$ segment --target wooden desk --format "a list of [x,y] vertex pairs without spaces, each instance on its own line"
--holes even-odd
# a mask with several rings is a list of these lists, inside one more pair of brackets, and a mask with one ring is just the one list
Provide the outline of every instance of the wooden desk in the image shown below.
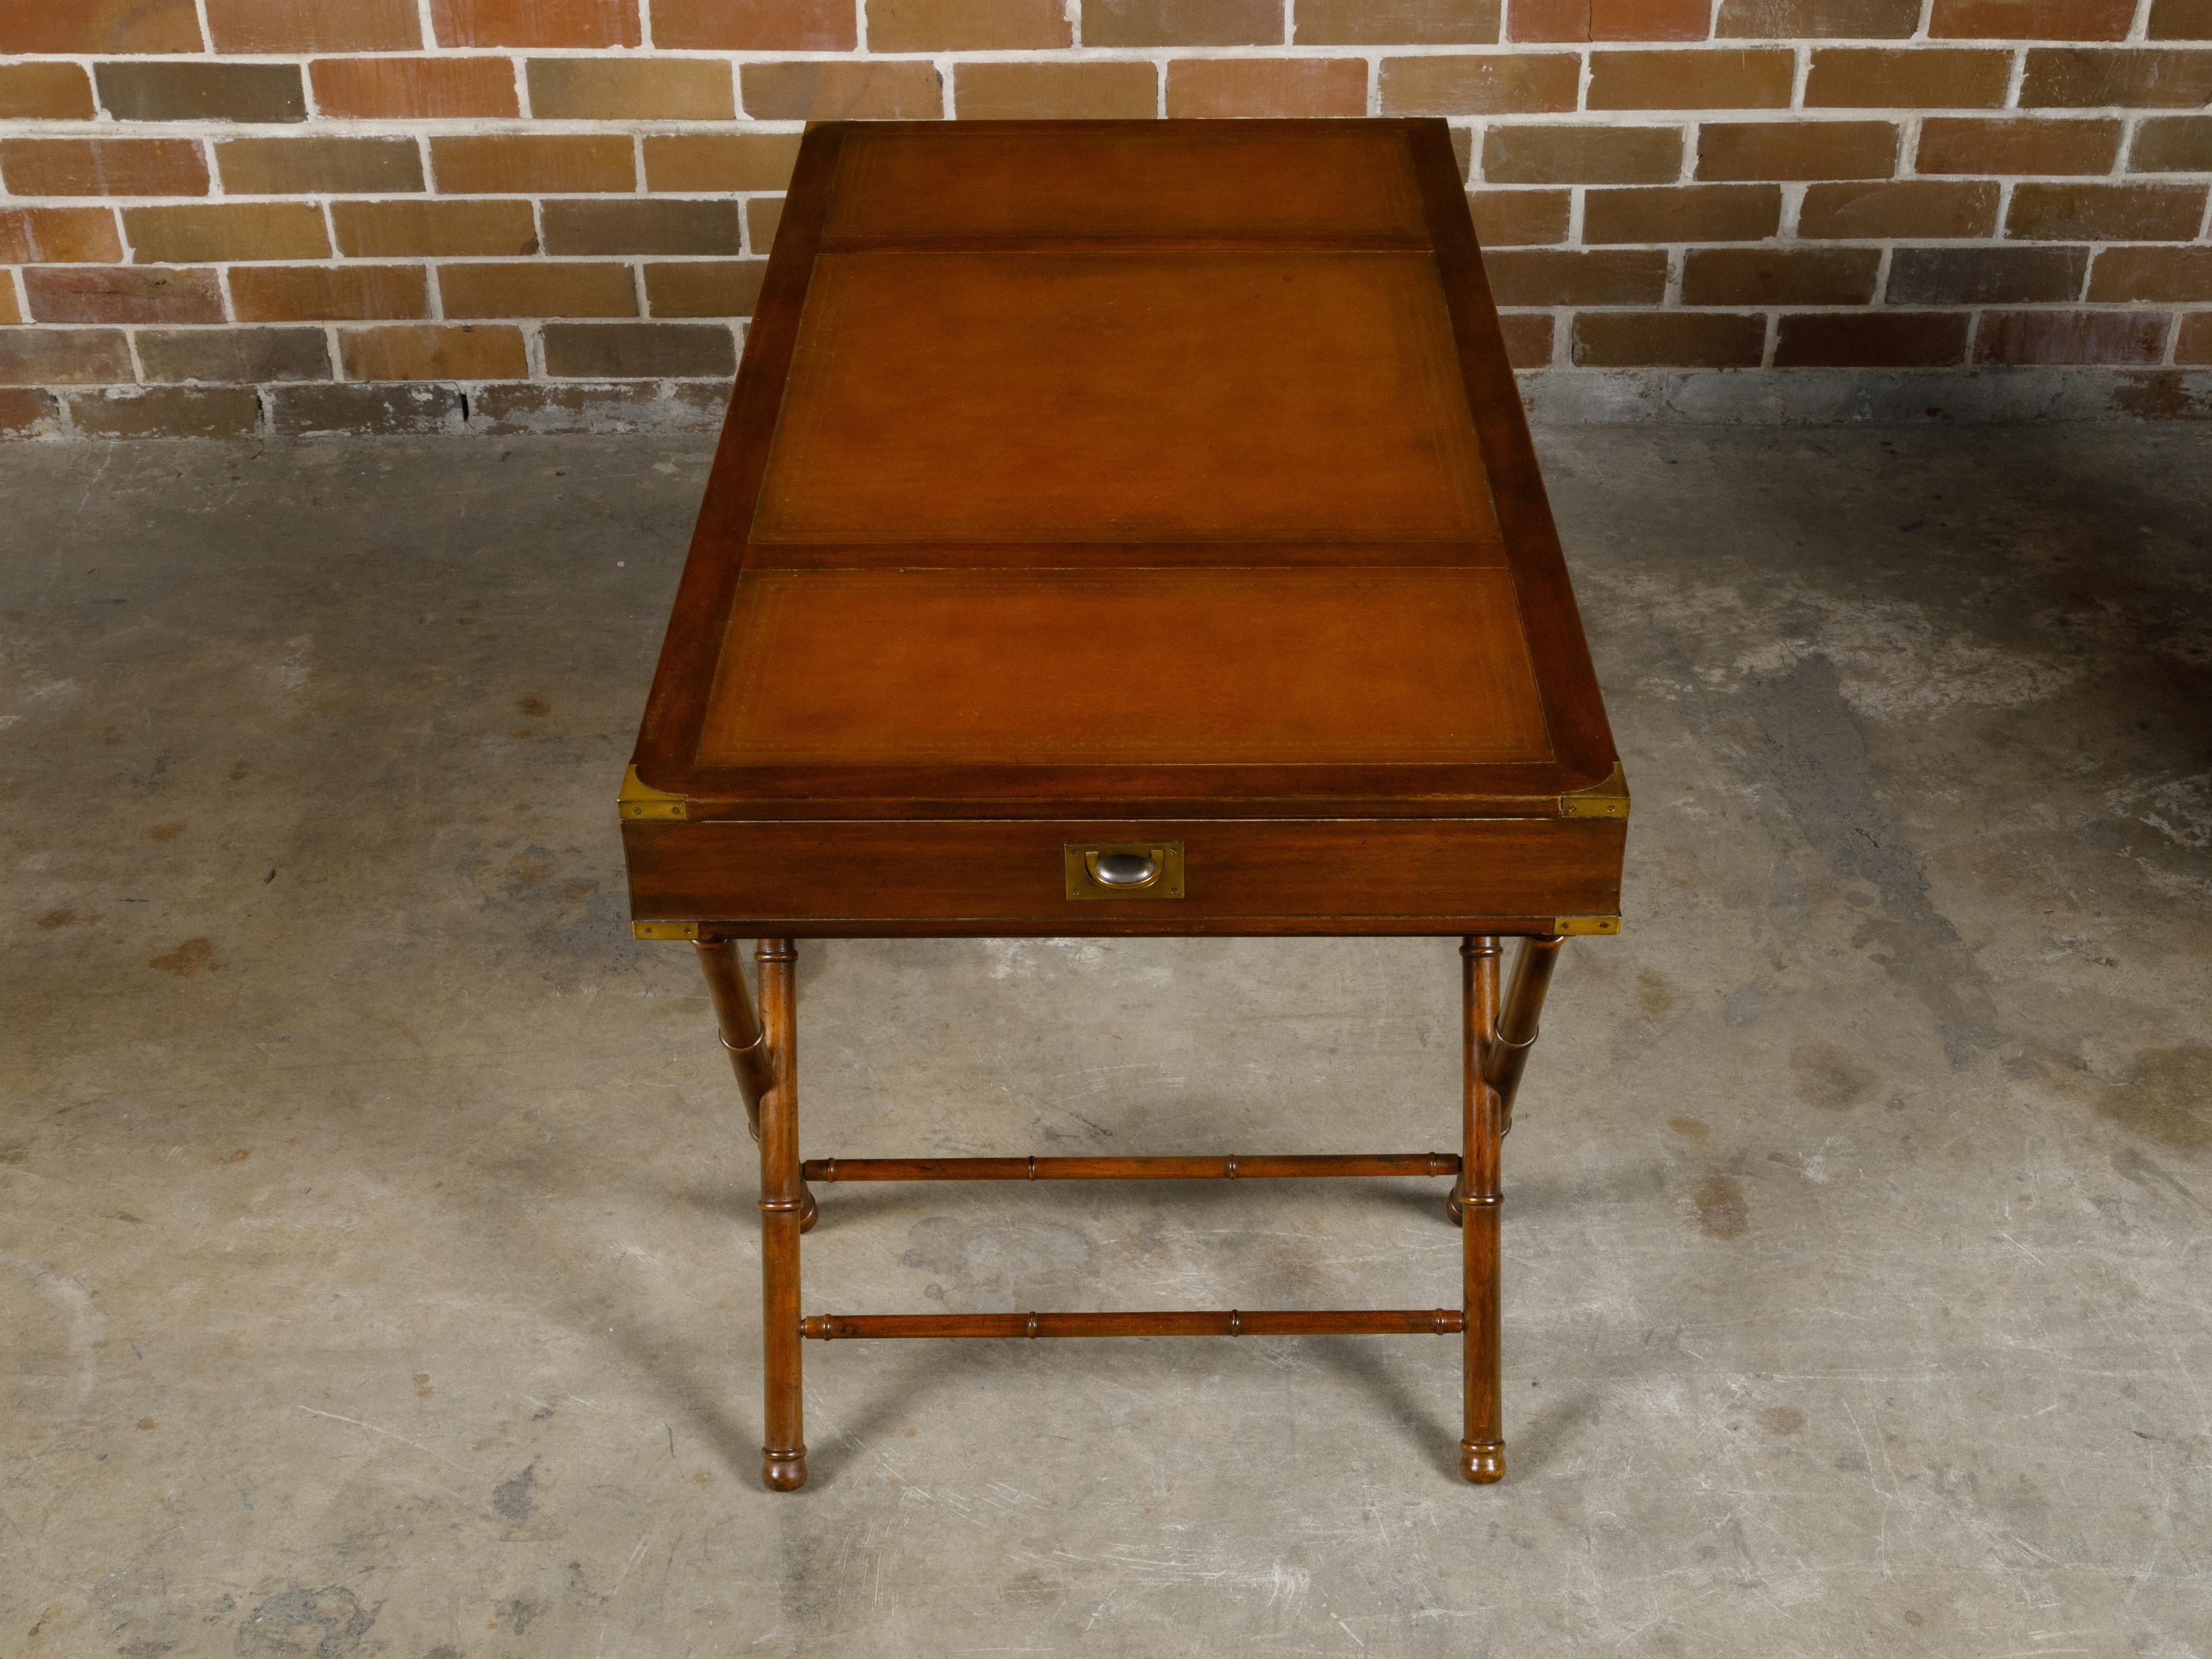
[[[1628,800],[1442,121],[1382,121],[826,124],[806,135],[619,808],[638,936],[695,940],[762,1154],[769,1486],[802,1485],[801,1338],[1419,1331],[1462,1335],[1467,1359],[1466,1476],[1498,1479],[1498,1149],[1562,937],[1615,932]],[[800,937],[1447,933],[1463,937],[1466,1075],[1460,1155],[799,1161],[793,960]],[[848,1180],[1231,1177],[1457,1174],[1449,1210],[1465,1213],[1465,1308],[1348,1312],[800,1316],[799,1242],[817,1215],[810,1184]],[[758,939],[757,1017],[731,941]],[[1501,938],[1524,938],[1510,989],[1500,994]]]

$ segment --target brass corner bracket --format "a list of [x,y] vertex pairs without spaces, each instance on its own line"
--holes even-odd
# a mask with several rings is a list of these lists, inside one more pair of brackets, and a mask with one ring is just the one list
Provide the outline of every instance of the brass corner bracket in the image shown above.
[[623,819],[684,820],[687,817],[687,798],[683,794],[658,790],[642,782],[634,764],[626,769],[624,781],[618,797],[618,814]]
[[1621,932],[1621,919],[1618,916],[1583,915],[1553,917],[1552,931],[1555,936],[1616,935]]
[[1607,777],[1597,784],[1559,797],[1559,814],[1568,817],[1600,817],[1626,818],[1630,814],[1631,799],[1624,768],[1617,760]]
[[635,939],[653,941],[685,940],[696,941],[700,937],[700,924],[696,921],[633,921],[633,933]]

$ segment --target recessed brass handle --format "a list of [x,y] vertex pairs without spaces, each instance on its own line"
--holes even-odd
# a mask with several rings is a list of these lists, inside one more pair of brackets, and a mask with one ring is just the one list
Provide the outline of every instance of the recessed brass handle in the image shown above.
[[1086,871],[1098,884],[1118,890],[1140,890],[1154,884],[1163,873],[1163,861],[1156,853],[1085,851],[1085,862]]
[[1154,842],[1119,843],[1065,843],[1063,854],[1066,897],[1072,900],[1182,899],[1184,896],[1184,852],[1182,842]]

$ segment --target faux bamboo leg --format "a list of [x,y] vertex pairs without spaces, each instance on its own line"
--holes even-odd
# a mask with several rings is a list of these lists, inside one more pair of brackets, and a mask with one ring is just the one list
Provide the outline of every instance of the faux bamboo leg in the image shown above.
[[[1540,1018],[1564,939],[1559,936],[1524,937],[1501,1009],[1497,1003],[1493,963],[1486,1038],[1482,1041],[1481,1073],[1499,1092],[1501,1102],[1501,1134],[1510,1133],[1515,1098],[1530,1053],[1538,1036]],[[1461,1220],[1464,1176],[1455,1185],[1448,1200],[1448,1211],[1455,1224]]]
[[720,1037],[746,1109],[752,1139],[759,1140],[759,1099],[770,1085],[770,1071],[763,1028],[745,985],[732,940],[702,938],[694,942],[716,1018]]
[[1538,1036],[1540,1014],[1564,939],[1557,936],[1526,938],[1522,942],[1485,1068],[1485,1076],[1498,1090],[1501,1098],[1502,1133],[1510,1133],[1515,1098],[1529,1054]]
[[[728,1057],[746,1111],[751,1139],[760,1140],[760,1100],[771,1085],[771,1070],[764,1031],[746,986],[733,943],[727,939],[703,939],[694,941],[716,1017],[720,1042]],[[801,1187],[801,1231],[811,1231],[817,1218],[817,1207],[811,1192]]]
[[[1467,1078],[1486,1076],[1498,1026],[1498,971],[1503,946],[1499,936],[1469,936],[1462,943],[1463,1005],[1463,1066]],[[1448,1214],[1455,1225],[1462,1221],[1467,1166],[1463,1162],[1461,1177],[1455,1182],[1447,1200]]]
[[774,1491],[796,1491],[807,1479],[803,1428],[799,1259],[802,1208],[797,1126],[795,945],[789,939],[762,939],[757,945],[770,1080],[761,1097],[761,1133],[765,1437],[763,1450],[763,1481]]
[[1502,1105],[1499,1094],[1483,1075],[1480,1063],[1496,1018],[1496,940],[1471,937],[1463,947],[1465,1054],[1462,1226],[1464,1312],[1462,1333],[1465,1385],[1465,1435],[1461,1445],[1460,1471],[1471,1483],[1487,1484],[1502,1479],[1505,1468],[1501,1415],[1500,1243]]

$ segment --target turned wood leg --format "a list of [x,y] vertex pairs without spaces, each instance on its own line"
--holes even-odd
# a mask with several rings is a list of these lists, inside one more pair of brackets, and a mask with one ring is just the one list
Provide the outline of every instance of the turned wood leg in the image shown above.
[[[1498,1024],[1498,972],[1503,946],[1499,936],[1468,936],[1462,945],[1463,1018],[1462,1058],[1464,1077],[1471,1079],[1486,1076]],[[1467,1170],[1472,1167],[1463,1160],[1462,1176],[1455,1180],[1447,1199],[1447,1212],[1455,1225],[1462,1221]]]
[[1465,1387],[1465,1432],[1461,1446],[1460,1472],[1469,1481],[1486,1485],[1501,1480],[1505,1470],[1502,1423],[1499,1223],[1502,1203],[1500,1166],[1503,1112],[1500,1094],[1484,1075],[1484,1065],[1496,1027],[1498,940],[1476,935],[1462,945],[1464,1022],[1462,1227],[1464,1314],[1462,1331]]
[[758,1141],[760,1099],[770,1085],[770,1071],[762,1025],[744,982],[733,942],[725,939],[700,939],[694,943],[717,1020],[720,1035],[746,1110],[752,1138]]
[[764,1413],[763,1481],[774,1491],[796,1491],[807,1479],[803,1428],[799,1261],[802,1200],[797,1126],[795,945],[789,939],[762,939],[756,945],[770,1079],[760,1098],[762,1249],[763,1279]]
[[1496,1087],[1501,1098],[1501,1133],[1510,1133],[1516,1096],[1530,1052],[1539,1035],[1540,1018],[1564,938],[1557,936],[1524,938],[1485,1065],[1485,1078]]
[[[717,1021],[719,1033],[745,1108],[751,1139],[760,1141],[760,1101],[770,1086],[771,1071],[764,1030],[746,986],[733,941],[725,939],[702,939],[694,942]],[[801,1231],[811,1230],[818,1216],[812,1194],[802,1186]]]
[[[1558,936],[1524,937],[1501,1009],[1497,998],[1495,959],[1499,941],[1478,936],[1462,950],[1475,949],[1478,961],[1486,941],[1489,948],[1487,1002],[1479,1020],[1481,1073],[1500,1093],[1502,1134],[1510,1133],[1515,1101],[1528,1059],[1538,1036],[1540,1015],[1564,938]],[[1455,1224],[1461,1218],[1464,1176],[1451,1189],[1447,1209]]]

